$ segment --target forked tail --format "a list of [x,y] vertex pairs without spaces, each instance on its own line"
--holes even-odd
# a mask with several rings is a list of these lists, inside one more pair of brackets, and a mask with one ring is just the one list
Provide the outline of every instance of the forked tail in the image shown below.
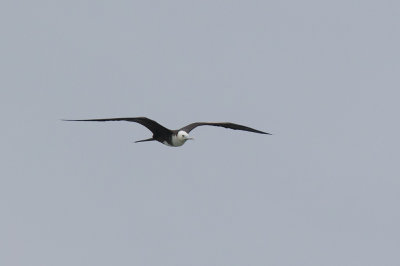
[[135,141],[135,143],[144,142],[150,141],[154,141],[155,140],[152,136],[152,138],[141,140]]

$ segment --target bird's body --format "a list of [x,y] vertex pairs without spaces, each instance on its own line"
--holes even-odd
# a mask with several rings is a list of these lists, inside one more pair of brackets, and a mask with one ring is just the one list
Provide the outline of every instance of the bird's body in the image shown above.
[[136,141],[136,143],[139,142],[153,141],[155,140],[162,143],[167,146],[176,147],[182,146],[186,141],[192,139],[188,133],[195,128],[199,126],[207,125],[212,126],[216,126],[228,128],[236,130],[240,130],[263,134],[271,135],[268,133],[244,126],[228,122],[198,122],[190,124],[180,129],[176,130],[171,130],[161,125],[155,121],[145,117],[132,117],[130,118],[117,118],[95,119],[71,120],[63,120],[66,121],[94,121],[98,122],[115,121],[126,121],[139,123],[149,129],[153,134],[152,138]]
[[168,146],[174,147],[178,147],[183,145],[186,141],[186,139],[181,139],[183,138],[178,137],[178,133],[174,132],[171,136],[169,141],[167,140],[163,140],[162,143]]

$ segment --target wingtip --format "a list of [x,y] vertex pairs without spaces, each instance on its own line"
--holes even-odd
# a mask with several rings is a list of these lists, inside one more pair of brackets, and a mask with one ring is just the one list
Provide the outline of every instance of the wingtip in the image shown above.
[[61,119],[61,121],[91,121],[89,120],[83,120],[69,119]]
[[273,135],[270,133],[261,131],[257,131],[257,133],[268,135]]

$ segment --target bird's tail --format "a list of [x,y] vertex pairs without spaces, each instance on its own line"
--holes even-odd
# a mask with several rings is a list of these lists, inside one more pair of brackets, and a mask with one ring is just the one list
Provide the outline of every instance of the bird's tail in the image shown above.
[[144,142],[150,141],[154,141],[155,140],[152,136],[152,138],[141,140],[135,141],[135,143]]

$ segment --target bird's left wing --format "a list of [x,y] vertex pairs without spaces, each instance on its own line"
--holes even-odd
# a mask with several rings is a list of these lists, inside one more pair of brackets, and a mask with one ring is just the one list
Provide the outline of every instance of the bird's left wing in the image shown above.
[[122,121],[135,122],[140,124],[144,126],[150,130],[153,134],[168,133],[172,132],[171,131],[158,123],[155,121],[145,117],[132,117],[128,118],[114,118],[96,119],[92,119],[72,120],[62,120],[65,121],[94,121],[98,122],[115,121]]
[[252,132],[256,133],[272,135],[269,133],[265,132],[248,127],[241,125],[229,122],[197,122],[188,125],[180,129],[188,133],[195,128],[199,126],[205,126],[203,125],[211,126],[215,126],[227,128],[236,130],[240,130]]

